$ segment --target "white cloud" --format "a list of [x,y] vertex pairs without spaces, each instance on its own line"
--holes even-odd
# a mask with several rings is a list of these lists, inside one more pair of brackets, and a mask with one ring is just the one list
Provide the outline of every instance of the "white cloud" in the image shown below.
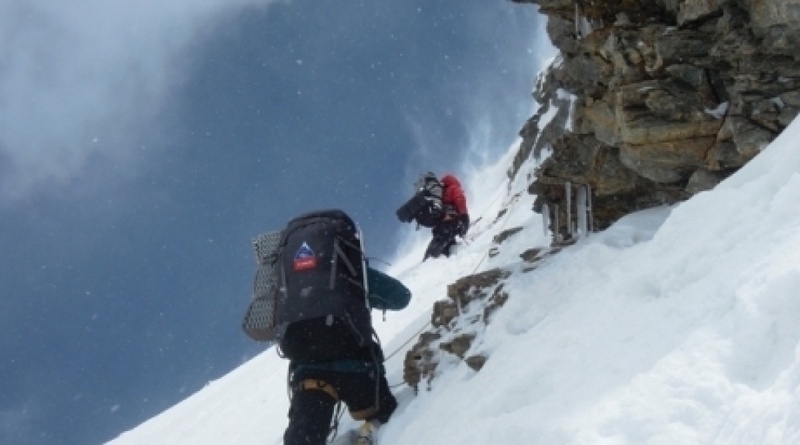
[[24,196],[34,188],[46,183],[68,181],[81,174],[81,170],[93,159],[125,161],[137,135],[143,133],[168,96],[170,90],[180,79],[182,52],[198,37],[199,32],[213,27],[219,20],[248,6],[266,7],[273,0],[173,0],[167,1],[145,0],[133,2],[98,0],[7,0],[0,5],[0,122],[0,196],[7,198]]
[[35,433],[34,419],[38,410],[37,408],[38,404],[34,400],[30,399],[19,406],[8,409],[0,410],[0,443],[13,443],[18,442],[21,437],[33,437]]

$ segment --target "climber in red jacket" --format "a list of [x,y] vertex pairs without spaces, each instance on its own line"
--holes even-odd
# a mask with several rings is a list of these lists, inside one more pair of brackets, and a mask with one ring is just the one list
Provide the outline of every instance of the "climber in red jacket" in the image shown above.
[[458,179],[453,174],[445,174],[440,181],[443,187],[442,196],[442,202],[444,206],[445,215],[441,222],[432,229],[433,238],[429,244],[425,254],[425,260],[429,257],[437,257],[443,254],[449,258],[452,246],[456,244],[455,236],[464,237],[468,230],[470,221],[465,194]]

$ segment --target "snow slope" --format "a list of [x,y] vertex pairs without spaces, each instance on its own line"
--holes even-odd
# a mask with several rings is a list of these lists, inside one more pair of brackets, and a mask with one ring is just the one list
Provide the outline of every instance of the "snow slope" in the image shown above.
[[[523,274],[519,254],[530,247],[549,245],[538,216],[532,212],[523,177],[510,185],[504,174],[513,153],[466,179],[474,225],[468,242],[454,258],[420,261],[428,234],[409,234],[410,246],[387,270],[414,291],[411,305],[405,311],[373,316],[387,355],[388,378],[402,404],[390,423],[381,428],[380,445],[441,444],[800,444],[800,362],[797,355],[800,336],[800,167],[800,121],[796,121],[752,162],[712,191],[700,194],[680,205],[641,211],[547,259],[538,269]],[[279,444],[287,421],[286,363],[269,350],[174,407],[113,440],[111,444]],[[462,276],[501,266],[517,271],[507,281],[508,301],[472,348],[490,357],[479,373],[460,363],[446,364],[430,390],[415,395],[402,382],[402,362],[417,333],[428,324],[432,302],[445,298],[446,286]],[[488,257],[493,235],[512,226],[525,228],[502,244],[498,256]],[[502,207],[511,209],[500,218],[495,218]],[[345,414],[343,428],[354,424]]]

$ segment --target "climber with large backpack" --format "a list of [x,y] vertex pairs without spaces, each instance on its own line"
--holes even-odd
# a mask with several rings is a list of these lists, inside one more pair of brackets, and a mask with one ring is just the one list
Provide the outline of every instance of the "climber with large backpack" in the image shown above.
[[414,195],[395,212],[400,221],[405,223],[416,222],[418,228],[420,227],[432,228],[438,225],[444,217],[443,190],[443,186],[434,173],[430,172],[422,174],[414,185]]
[[358,445],[374,445],[376,429],[388,420],[398,405],[385,377],[383,350],[372,326],[371,310],[399,310],[407,306],[412,294],[401,282],[368,266],[364,253],[362,234],[353,220],[344,211],[332,209],[306,213],[291,220],[282,231],[266,233],[256,238],[254,245],[258,267],[253,288],[253,296],[243,323],[243,329],[253,339],[274,344],[281,355],[289,360],[289,382],[291,389],[289,424],[284,434],[284,445],[323,445],[330,435],[336,435],[342,401],[354,419],[365,421],[353,438]]
[[396,215],[401,222],[416,222],[418,227],[427,227],[432,229],[432,238],[423,257],[423,261],[431,257],[435,258],[441,255],[448,257],[453,253],[452,248],[457,244],[456,236],[464,238],[469,228],[470,221],[465,194],[458,179],[453,174],[445,174],[440,181],[434,173],[430,172],[422,175],[415,185],[415,195],[397,210]]

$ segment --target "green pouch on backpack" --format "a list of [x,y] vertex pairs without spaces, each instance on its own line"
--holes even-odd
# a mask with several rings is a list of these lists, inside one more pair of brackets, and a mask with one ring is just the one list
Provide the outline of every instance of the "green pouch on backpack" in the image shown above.
[[403,309],[409,304],[411,296],[411,291],[398,280],[378,270],[368,267],[367,270],[367,277],[369,293],[368,298],[370,304],[373,309],[384,310],[399,310]]

